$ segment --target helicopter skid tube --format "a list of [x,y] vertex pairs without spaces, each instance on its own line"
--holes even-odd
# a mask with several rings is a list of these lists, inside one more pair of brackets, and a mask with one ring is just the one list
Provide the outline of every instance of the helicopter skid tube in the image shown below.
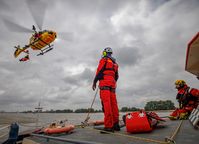
[[44,50],[43,49],[41,53],[37,54],[37,56],[43,55],[48,52],[52,50],[54,48],[50,47],[48,48]]

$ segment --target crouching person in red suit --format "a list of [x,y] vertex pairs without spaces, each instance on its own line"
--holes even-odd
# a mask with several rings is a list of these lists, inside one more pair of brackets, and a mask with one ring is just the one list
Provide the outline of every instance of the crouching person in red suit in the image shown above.
[[178,100],[179,104],[179,108],[176,108],[169,117],[171,120],[182,119],[187,119],[193,109],[198,107],[199,101],[199,90],[194,88],[190,88],[186,83],[184,80],[176,80],[175,84],[176,88],[178,91],[176,98]]

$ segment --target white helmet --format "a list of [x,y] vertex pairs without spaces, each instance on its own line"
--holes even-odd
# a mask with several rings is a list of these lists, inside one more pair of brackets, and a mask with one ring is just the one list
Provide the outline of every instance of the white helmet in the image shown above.
[[110,53],[112,54],[113,53],[112,48],[108,47],[106,47],[103,52]]

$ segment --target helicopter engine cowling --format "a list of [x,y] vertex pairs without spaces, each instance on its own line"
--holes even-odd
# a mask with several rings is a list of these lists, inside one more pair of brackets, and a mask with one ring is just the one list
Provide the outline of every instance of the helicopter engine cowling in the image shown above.
[[36,33],[33,35],[32,36],[30,39],[30,44],[29,44],[32,49],[35,50],[40,50],[47,46],[48,45],[49,45],[55,40],[57,36],[56,32],[52,31],[49,31],[46,30]]

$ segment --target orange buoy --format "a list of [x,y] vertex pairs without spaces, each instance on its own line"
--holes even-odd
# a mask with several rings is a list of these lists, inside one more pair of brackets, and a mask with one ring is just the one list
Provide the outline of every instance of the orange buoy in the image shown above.
[[91,125],[97,125],[95,126],[99,125],[103,125],[104,124],[104,120],[94,120],[87,123]]
[[63,126],[49,127],[44,129],[44,133],[47,134],[54,134],[63,133],[67,133],[73,130],[75,127],[74,125],[64,125],[66,126],[61,127]]

